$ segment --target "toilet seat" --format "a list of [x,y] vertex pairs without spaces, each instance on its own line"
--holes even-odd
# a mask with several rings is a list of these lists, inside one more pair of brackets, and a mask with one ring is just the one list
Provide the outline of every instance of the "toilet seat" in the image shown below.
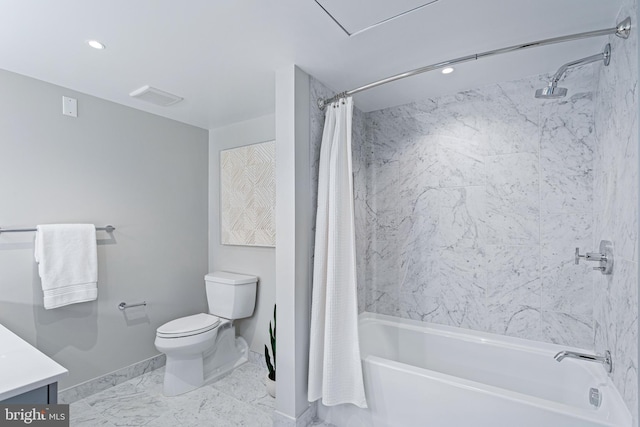
[[220,318],[207,313],[199,313],[199,314],[188,316],[173,320],[164,324],[157,329],[157,337],[162,338],[178,338],[201,334],[217,327],[220,323]]

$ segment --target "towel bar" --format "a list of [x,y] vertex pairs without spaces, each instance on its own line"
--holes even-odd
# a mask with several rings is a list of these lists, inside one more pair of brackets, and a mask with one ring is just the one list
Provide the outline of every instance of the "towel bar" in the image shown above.
[[[35,228],[28,228],[8,229],[4,229],[0,228],[0,234],[4,232],[34,232],[38,230]],[[115,228],[115,227],[111,225],[107,225],[104,227],[96,227],[96,231],[105,231],[108,233],[114,232]]]

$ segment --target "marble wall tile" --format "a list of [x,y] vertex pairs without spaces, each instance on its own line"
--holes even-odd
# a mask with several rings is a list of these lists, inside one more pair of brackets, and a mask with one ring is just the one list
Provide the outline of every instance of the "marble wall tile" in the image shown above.
[[541,204],[543,211],[551,213],[564,212],[592,212],[593,165],[594,127],[592,92],[576,93],[565,100],[553,103],[546,103],[541,113],[542,123],[540,160],[541,174]]
[[541,315],[539,306],[520,305],[520,306],[493,304],[489,303],[487,310],[487,332],[495,333],[510,336],[539,341],[543,341],[541,329]]
[[368,132],[369,143],[372,151],[376,153],[376,157],[379,161],[384,162],[394,160],[399,160],[402,152],[402,147],[408,141],[413,141],[419,138],[426,133],[424,124],[420,122],[413,117],[395,114],[395,112],[390,110],[383,110],[367,115],[368,124],[367,128]]
[[501,87],[495,85],[490,87],[462,92],[454,95],[441,97],[434,101],[437,108],[427,113],[416,114],[416,118],[423,124],[422,129],[424,133],[443,135],[465,140],[476,141],[481,144],[485,154],[493,155],[520,152],[538,152],[538,118],[535,103],[528,99],[526,103],[521,102],[521,93],[507,86]]
[[[548,76],[538,76],[391,108],[366,114],[367,189],[366,200],[369,227],[363,238],[368,244],[369,251],[364,260],[367,279],[366,310],[533,339],[584,344],[585,317],[592,312],[583,304],[576,304],[581,309],[569,310],[570,304],[562,305],[565,298],[578,296],[586,289],[577,285],[585,271],[584,265],[573,271],[567,263],[550,261],[558,252],[571,257],[577,241],[587,248],[591,241],[587,204],[592,200],[593,154],[593,96],[587,89],[593,87],[593,73],[576,72],[571,75],[573,96],[570,100],[543,101],[533,98],[534,91],[548,81]],[[575,319],[581,331],[574,335],[564,329]],[[567,168],[562,156],[576,157]],[[587,233],[581,240],[569,231]],[[549,214],[563,212],[565,217]],[[579,300],[588,300],[588,293]]]
[[580,265],[575,265],[575,247],[580,248],[580,253],[593,252],[596,248],[592,247],[593,236],[592,234],[593,216],[590,212],[585,214],[553,214],[543,215],[541,223],[541,249],[542,310],[593,317],[593,301],[594,297],[592,279],[595,273],[592,269],[597,264],[581,260]]
[[542,311],[541,315],[542,323],[542,340],[551,343],[576,347],[591,351],[594,345],[593,328],[593,317],[591,316],[550,311]]
[[[637,83],[638,70],[637,61],[637,35],[633,31],[628,40],[610,38],[612,49],[612,60],[615,53],[615,58],[608,67],[600,68],[598,90],[596,94],[596,113],[595,126],[599,149],[598,157],[595,163],[595,170],[599,173],[606,173],[608,184],[607,193],[597,193],[599,199],[595,203],[597,211],[604,212],[604,224],[611,226],[607,231],[610,240],[614,241],[618,254],[629,260],[636,260],[637,224],[637,194],[629,190],[636,187],[638,169],[635,165],[638,153],[637,116],[638,106]],[[633,2],[627,0],[619,16],[634,16],[637,5]]]
[[[594,308],[595,348],[599,353],[609,348],[614,360],[614,370],[611,375],[634,418],[634,425],[638,425],[638,386],[637,382],[638,350],[638,308],[637,303],[638,281],[638,210],[638,52],[637,31],[632,31],[629,38],[625,40],[615,37],[608,37],[612,50],[612,61],[608,67],[600,67],[597,76],[597,89],[594,97],[595,107],[594,120],[595,138],[594,161],[594,198],[593,205],[594,221],[593,244],[596,248],[601,239],[612,241],[615,262],[613,274],[609,276],[597,275],[593,277],[594,295]],[[628,16],[637,17],[637,0],[625,0],[617,19],[621,20]]]
[[487,331],[502,334],[537,340],[540,339],[540,321],[541,281],[539,272],[540,268],[540,252],[538,246],[504,246],[488,245],[486,251],[487,287]]
[[[370,220],[369,209],[367,205],[367,185],[368,144],[366,144],[366,123],[364,114],[358,109],[354,107],[353,124],[353,139],[352,143],[353,173],[354,180],[353,182],[356,235],[363,236],[367,235]],[[358,308],[358,312],[365,311],[367,287],[367,271],[366,264],[359,262],[356,266]],[[356,258],[366,258],[367,251],[369,250],[368,239],[356,239]]]
[[486,203],[487,207],[487,244],[528,245],[539,243],[539,215],[540,211],[539,192],[539,165],[538,156],[530,153],[520,153],[498,156],[491,156],[486,159],[487,169]]
[[457,138],[440,135],[425,135],[415,141],[404,145],[400,159],[400,183],[403,190],[409,191],[427,187],[447,187],[485,185],[485,171],[484,158],[481,152],[482,148],[476,141]]
[[637,263],[622,260],[617,264],[618,270],[612,281],[609,296],[609,303],[613,314],[612,318],[614,326],[611,331],[614,341],[613,346],[610,350],[617,363],[617,369],[613,373],[613,380],[625,399],[630,408],[637,406],[637,395],[638,335],[638,311],[637,302],[638,298]]
[[485,323],[486,292],[487,282],[485,266],[486,257],[483,249],[477,248],[449,248],[439,251],[437,255],[434,285],[430,291],[427,287],[427,294],[441,300],[441,305],[447,308],[450,324],[456,326],[479,330],[486,330]]
[[616,386],[619,390],[633,415],[638,417],[634,409],[637,405],[638,337],[638,309],[637,305],[638,291],[638,268],[637,263],[623,259],[616,261],[613,274],[609,276],[599,276],[594,282],[595,292],[597,296],[595,300],[595,347],[597,352],[611,351],[614,362],[614,370],[611,375]]
[[490,93],[489,100],[489,105],[481,105],[477,107],[487,116],[485,132],[489,135],[487,139],[486,154],[490,156],[517,153],[537,153],[539,149],[539,105],[531,95],[535,90],[535,79],[519,80],[515,85],[511,82],[495,85],[486,89]]
[[484,188],[479,187],[466,187],[446,188],[439,191],[438,222],[438,231],[435,243],[441,248],[480,248],[487,233],[485,221],[487,214],[488,197]]

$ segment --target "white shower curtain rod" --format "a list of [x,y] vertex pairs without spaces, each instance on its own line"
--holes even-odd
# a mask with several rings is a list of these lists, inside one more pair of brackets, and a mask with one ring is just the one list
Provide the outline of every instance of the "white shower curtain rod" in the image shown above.
[[587,38],[614,34],[619,37],[626,39],[629,35],[631,27],[631,19],[628,17],[613,28],[603,29],[552,38],[516,45],[461,57],[454,59],[430,65],[392,76],[384,79],[373,82],[357,88],[339,93],[330,98],[317,100],[318,107],[322,110],[330,103],[342,98],[388,83],[441,68],[487,57],[521,50],[529,48],[542,46],[576,40]]

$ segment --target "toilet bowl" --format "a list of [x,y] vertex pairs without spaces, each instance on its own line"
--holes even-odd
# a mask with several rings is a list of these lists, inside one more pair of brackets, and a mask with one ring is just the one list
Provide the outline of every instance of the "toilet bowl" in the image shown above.
[[158,350],[166,355],[166,363],[164,381],[164,395],[175,396],[196,389],[204,384],[215,380],[248,360],[248,345],[242,337],[236,337],[232,319],[252,316],[254,309],[257,277],[224,272],[216,272],[205,276],[207,297],[210,313],[201,313],[169,321],[158,328],[156,332],[155,345]]

